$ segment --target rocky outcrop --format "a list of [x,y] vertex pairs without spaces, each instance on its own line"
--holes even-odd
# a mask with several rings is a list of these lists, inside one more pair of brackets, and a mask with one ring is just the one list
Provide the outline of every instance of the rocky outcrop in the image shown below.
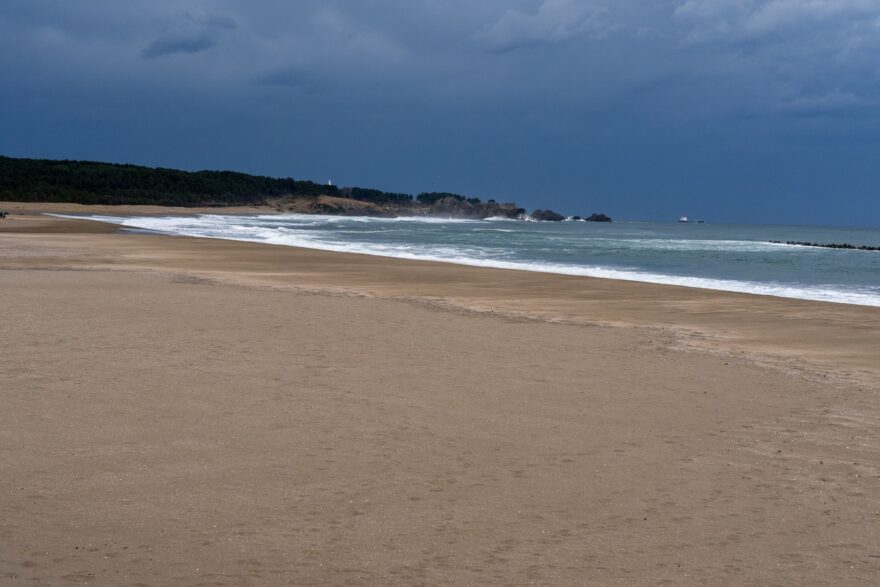
[[452,218],[474,218],[476,214],[475,205],[465,200],[461,200],[451,196],[447,196],[436,201],[429,208],[428,215]]
[[494,201],[486,202],[474,202],[450,196],[435,201],[425,213],[429,216],[466,219],[483,219],[493,217],[516,218],[525,211],[511,203],[500,204]]
[[394,217],[398,215],[392,206],[384,206],[356,200],[323,195],[318,197],[294,198],[281,199],[273,203],[278,211],[292,212],[306,214],[320,214],[329,215],[352,216]]
[[585,219],[586,221],[595,222],[612,222],[612,218],[604,214],[600,213],[594,213]]
[[481,210],[481,218],[487,218],[500,217],[505,218],[516,219],[526,214],[526,210],[517,206],[515,203],[500,203],[490,200],[489,202],[480,204]]
[[516,219],[525,214],[525,210],[513,203],[483,202],[453,197],[444,197],[429,205],[419,202],[369,202],[348,198],[321,195],[314,197],[284,197],[273,200],[269,203],[278,211],[308,214],[319,214],[349,216],[393,217],[408,216],[428,216],[442,218],[469,219],[481,219],[497,217]]
[[552,221],[556,222],[565,220],[564,216],[553,211],[549,210],[538,209],[531,213],[532,219],[542,221]]

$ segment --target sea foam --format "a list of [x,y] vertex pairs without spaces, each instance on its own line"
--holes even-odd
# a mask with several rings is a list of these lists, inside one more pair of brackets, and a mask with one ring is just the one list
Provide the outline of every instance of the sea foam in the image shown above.
[[[87,218],[126,227],[201,238],[216,238],[332,251],[494,268],[622,280],[800,299],[873,306],[880,306],[880,289],[849,284],[816,284],[788,283],[766,280],[730,279],[706,275],[685,275],[647,270],[638,266],[638,255],[648,250],[654,255],[697,254],[721,254],[746,259],[748,255],[774,254],[774,262],[784,263],[786,253],[795,249],[766,242],[750,240],[691,238],[614,238],[614,234],[592,237],[588,245],[617,252],[628,266],[610,266],[581,259],[589,248],[572,237],[544,233],[536,234],[519,231],[510,223],[501,230],[496,221],[452,220],[436,218],[375,218],[290,214],[253,216],[206,214],[197,216],[175,217],[169,216],[125,217],[94,215]],[[536,258],[522,258],[522,241],[529,238],[530,254],[537,257],[551,250],[556,256],[570,255],[576,262],[562,262]],[[417,225],[430,225],[443,236],[442,242],[418,242],[423,232]],[[475,233],[501,240],[480,243],[470,242]]]

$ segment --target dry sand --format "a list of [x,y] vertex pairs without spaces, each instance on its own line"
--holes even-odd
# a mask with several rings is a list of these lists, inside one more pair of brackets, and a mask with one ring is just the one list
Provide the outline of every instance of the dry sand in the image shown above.
[[[222,241],[120,233],[111,225],[15,214],[0,225],[0,583],[202,585],[353,583],[722,584],[875,584],[880,582],[880,399],[880,309],[573,277],[474,268]],[[44,211],[51,208],[19,206],[14,212]]]

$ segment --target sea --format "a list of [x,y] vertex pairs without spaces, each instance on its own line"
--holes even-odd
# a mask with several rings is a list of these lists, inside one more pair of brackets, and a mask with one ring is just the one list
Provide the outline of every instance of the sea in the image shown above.
[[771,243],[776,240],[880,246],[880,229],[699,223],[622,222],[602,223],[576,221],[538,222],[502,219],[462,220],[416,217],[395,219],[292,214],[270,215],[204,215],[192,216],[156,216],[142,217],[88,216],[93,220],[115,223],[131,229],[186,236],[223,239],[476,266],[605,278],[880,307],[880,251],[841,250]]

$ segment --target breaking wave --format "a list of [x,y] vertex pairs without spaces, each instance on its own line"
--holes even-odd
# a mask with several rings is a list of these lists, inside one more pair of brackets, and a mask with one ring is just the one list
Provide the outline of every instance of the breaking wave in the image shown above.
[[[141,217],[87,216],[93,220],[117,224],[125,227],[200,238],[214,238],[483,267],[582,276],[859,305],[880,306],[880,283],[860,283],[848,276],[848,283],[804,283],[808,271],[815,273],[816,251],[805,259],[803,249],[756,240],[729,238],[672,238],[668,235],[656,236],[642,226],[635,230],[601,228],[601,233],[585,232],[584,223],[578,223],[577,232],[561,232],[556,228],[506,220],[503,229],[498,218],[485,221],[426,218],[377,218],[306,215],[206,215],[184,217],[152,216]],[[729,264],[728,272],[739,272],[736,278],[704,273],[723,272],[717,263]],[[756,268],[758,264],[777,270],[769,278]],[[750,262],[755,265],[755,278],[747,278]],[[818,251],[822,254],[847,254],[843,251]],[[880,266],[870,268],[880,276]]]

